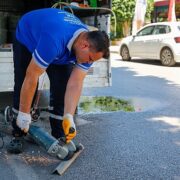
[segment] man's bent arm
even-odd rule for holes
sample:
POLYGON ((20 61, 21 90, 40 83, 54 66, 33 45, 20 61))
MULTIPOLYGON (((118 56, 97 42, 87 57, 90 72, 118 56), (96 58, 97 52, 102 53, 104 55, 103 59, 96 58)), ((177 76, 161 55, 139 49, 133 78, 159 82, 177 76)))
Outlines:
POLYGON ((21 90, 20 96, 20 100, 19 111, 26 113, 30 113, 31 106, 32 102, 34 96, 38 81, 40 75, 45 72, 45 70, 38 66, 35 62, 33 58, 32 58, 30 63, 27 69, 26 74, 21 90))
POLYGON ((69 113, 73 115, 74 115, 81 93, 83 85, 83 81, 87 73, 76 67, 75 67, 72 72, 66 88, 65 99, 65 101, 64 114, 69 113))

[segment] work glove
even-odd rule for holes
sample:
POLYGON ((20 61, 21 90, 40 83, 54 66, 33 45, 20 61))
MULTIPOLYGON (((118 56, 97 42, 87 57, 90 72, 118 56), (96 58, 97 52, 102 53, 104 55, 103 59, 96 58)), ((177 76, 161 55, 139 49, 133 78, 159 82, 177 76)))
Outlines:
POLYGON ((24 112, 19 111, 16 122, 17 126, 25 133, 27 133, 29 129, 29 127, 31 123, 31 115, 27 113, 22 113, 24 112))
POLYGON ((76 128, 73 118, 74 117, 70 114, 68 113, 64 115, 63 118, 62 126, 63 126, 64 133, 66 137, 66 143, 69 143, 76 135, 76 128))

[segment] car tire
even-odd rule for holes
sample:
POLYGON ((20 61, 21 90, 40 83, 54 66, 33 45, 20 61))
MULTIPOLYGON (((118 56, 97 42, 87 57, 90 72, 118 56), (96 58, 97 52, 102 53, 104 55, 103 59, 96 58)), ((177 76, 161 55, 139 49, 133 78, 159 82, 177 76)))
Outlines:
POLYGON ((125 61, 130 61, 131 59, 129 52, 129 50, 127 46, 125 45, 124 44, 121 48, 120 55, 122 56, 122 60, 125 61))
POLYGON ((170 48, 166 47, 161 50, 160 58, 162 65, 167 66, 171 66, 175 65, 176 62, 175 62, 173 54, 170 48))

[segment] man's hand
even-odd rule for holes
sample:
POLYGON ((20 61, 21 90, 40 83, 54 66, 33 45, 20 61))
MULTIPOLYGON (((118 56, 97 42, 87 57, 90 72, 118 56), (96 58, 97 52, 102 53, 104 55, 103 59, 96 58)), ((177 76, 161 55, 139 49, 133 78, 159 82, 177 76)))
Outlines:
POLYGON ((27 133, 28 132, 31 121, 31 115, 27 113, 22 113, 24 112, 19 111, 16 122, 17 126, 25 133, 27 133))
POLYGON ((70 114, 66 114, 63 116, 63 120, 62 124, 63 128, 66 138, 66 142, 69 143, 76 135, 76 128, 73 118, 74 117, 70 114))

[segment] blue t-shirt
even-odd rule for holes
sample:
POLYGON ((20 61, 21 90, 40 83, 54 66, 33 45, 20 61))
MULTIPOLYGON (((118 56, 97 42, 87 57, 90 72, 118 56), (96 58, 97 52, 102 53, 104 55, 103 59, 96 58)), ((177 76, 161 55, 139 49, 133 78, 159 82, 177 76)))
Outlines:
POLYGON ((87 71, 92 64, 87 63, 77 64, 76 62, 76 58, 72 51, 71 51, 73 43, 79 34, 84 31, 89 31, 86 25, 82 23, 79 19, 72 14, 68 13, 68 12, 53 8, 45 8, 47 9, 35 10, 30 12, 24 15, 19 22, 16 31, 16 36, 19 41, 27 47, 30 52, 32 52, 32 55, 38 65, 43 68, 47 68, 51 64, 55 64, 62 65, 71 63, 75 63, 79 67, 84 70, 87 71))

